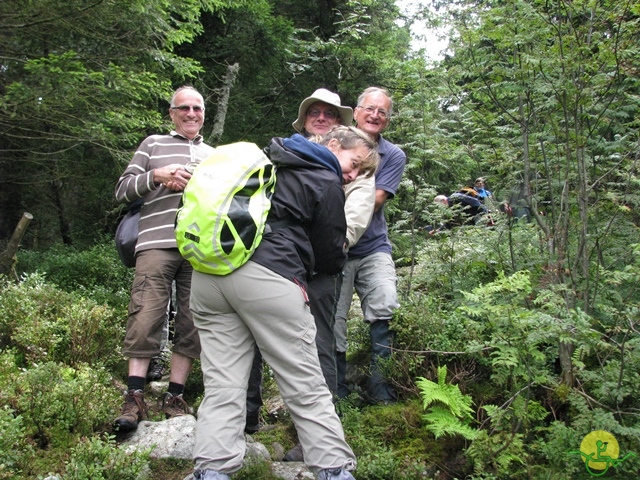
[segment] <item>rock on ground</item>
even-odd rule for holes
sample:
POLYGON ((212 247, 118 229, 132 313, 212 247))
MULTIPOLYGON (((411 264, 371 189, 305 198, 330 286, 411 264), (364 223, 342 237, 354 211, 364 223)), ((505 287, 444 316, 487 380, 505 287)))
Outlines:
MULTIPOLYGON (((195 431, 196 419, 191 415, 185 415, 158 422, 144 421, 139 423, 137 430, 128 435, 121 443, 127 451, 142 450, 153 448, 149 457, 156 459, 176 458, 191 461, 195 442, 195 431)), ((275 475, 285 480, 314 480, 314 476, 302 462, 273 462, 268 450, 263 444, 253 441, 252 436, 247 436, 247 450, 245 458, 251 457, 271 461, 271 468, 275 475)), ((183 480, 193 480, 194 476, 190 474, 183 480)))

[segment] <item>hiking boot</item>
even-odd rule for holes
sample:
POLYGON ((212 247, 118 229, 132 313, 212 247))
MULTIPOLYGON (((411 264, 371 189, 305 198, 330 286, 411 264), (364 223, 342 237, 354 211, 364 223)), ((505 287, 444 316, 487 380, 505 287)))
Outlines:
POLYGON ((147 414, 147 407, 144 400, 144 395, 143 391, 138 389, 139 390, 129 390, 126 395, 121 415, 115 419, 114 423, 117 430, 121 432, 128 432, 137 429, 138 423, 146 418, 147 414))
POLYGON ((334 469, 324 469, 319 472, 318 476, 318 480, 354 480, 353 475, 347 470, 340 468, 334 469))
POLYGON ((283 458, 283 461, 288 462, 304 462, 303 451, 300 443, 291 448, 283 458))
POLYGON ((253 434, 259 431, 260 427, 260 418, 259 411, 255 412, 247 412, 246 418, 246 422, 244 431, 248 434, 253 434))
POLYGON ((370 324, 371 354, 370 375, 367 386, 367 393, 372 404, 389 404, 397 401, 397 394, 393 386, 387 377, 381 365, 390 358, 391 355, 394 332, 390 329, 388 320, 380 320, 370 324))
POLYGON ((164 394, 162 405, 162 411, 165 415, 167 419, 180 416, 186 415, 191 413, 188 405, 184 399, 182 394, 175 395, 168 392, 164 394))
POLYGON ((157 381, 161 380, 165 373, 167 366, 165 362, 162 358, 158 356, 159 357, 153 357, 149 365, 146 377, 148 381, 157 381))
POLYGON ((221 473, 213 470, 196 470, 193 475, 195 480, 229 480, 230 477, 226 474, 221 473))

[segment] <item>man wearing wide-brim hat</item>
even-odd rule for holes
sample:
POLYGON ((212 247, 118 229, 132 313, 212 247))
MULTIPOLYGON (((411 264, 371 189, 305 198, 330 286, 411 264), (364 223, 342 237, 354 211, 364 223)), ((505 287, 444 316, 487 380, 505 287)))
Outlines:
POLYGON ((297 119, 292 124, 293 128, 298 132, 306 136, 315 135, 324 135, 334 126, 339 124, 351 126, 353 121, 353 111, 351 107, 341 105, 341 101, 339 95, 321 87, 315 91, 311 96, 304 99, 300 105, 297 119))

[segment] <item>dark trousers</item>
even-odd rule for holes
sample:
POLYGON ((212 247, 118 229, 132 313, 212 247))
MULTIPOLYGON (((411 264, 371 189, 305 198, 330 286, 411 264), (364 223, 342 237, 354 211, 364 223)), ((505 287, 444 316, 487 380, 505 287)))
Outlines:
POLYGON ((308 294, 310 301, 310 309, 315 321, 317 330, 316 339, 316 344, 321 367, 326 382, 332 395, 336 395, 337 391, 336 348, 334 329, 337 299, 340 292, 342 276, 317 274, 309 284, 308 294))
MULTIPOLYGON (((310 309, 315 321, 317 332, 315 339, 321 368, 328 387, 331 393, 336 397, 337 391, 336 348, 334 330, 335 312, 342 279, 341 275, 332 275, 316 274, 308 284, 308 293, 310 304, 310 309)), ((262 402, 262 357, 257 349, 251 371, 247 393, 247 419, 257 418, 262 402)))

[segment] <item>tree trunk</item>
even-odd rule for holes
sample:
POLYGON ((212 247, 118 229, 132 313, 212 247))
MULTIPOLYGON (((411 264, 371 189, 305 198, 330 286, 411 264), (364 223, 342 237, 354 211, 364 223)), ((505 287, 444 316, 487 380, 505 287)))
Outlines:
POLYGON ((16 254, 22 239, 30 222, 34 218, 29 212, 25 212, 16 227, 5 251, 0 254, 0 274, 9 275, 12 271, 16 261, 16 254))
POLYGON ((221 91, 220 97, 218 103, 217 110, 212 131, 207 140, 207 143, 214 146, 219 144, 219 143, 224 131, 224 127, 231 89, 237 77, 239 69, 239 63, 232 64, 234 65, 229 65, 221 91))
POLYGON ((575 382, 575 378, 573 370, 572 357, 575 348, 572 343, 560 342, 559 345, 559 358, 561 369, 561 383, 567 386, 572 387, 575 382))
POLYGON ((64 205, 62 201, 61 190, 61 180, 57 180, 50 183, 53 196, 53 200, 55 205, 58 218, 58 222, 63 243, 66 245, 72 245, 72 241, 70 231, 70 226, 67 220, 64 205))

